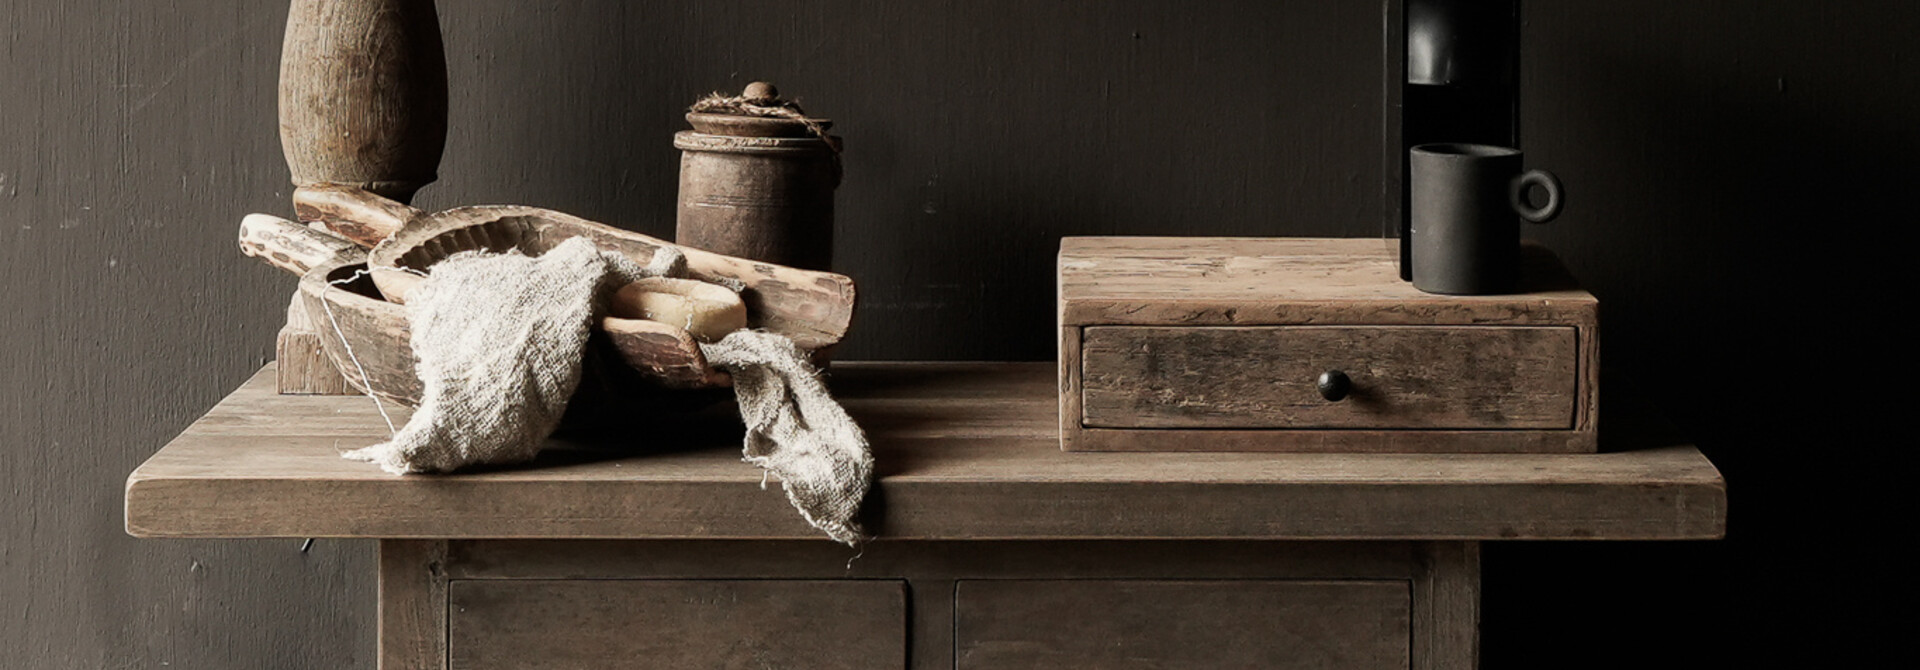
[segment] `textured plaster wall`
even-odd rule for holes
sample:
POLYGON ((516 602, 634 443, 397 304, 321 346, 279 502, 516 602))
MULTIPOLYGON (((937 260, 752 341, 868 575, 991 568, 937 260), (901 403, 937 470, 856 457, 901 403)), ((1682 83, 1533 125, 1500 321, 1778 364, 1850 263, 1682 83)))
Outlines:
MULTIPOLYGON (((1910 525, 1899 502, 1912 439, 1889 428, 1910 399, 1898 285, 1920 141, 1913 2, 1529 2, 1522 118, 1533 163, 1559 171, 1572 194, 1566 216, 1538 232, 1603 298, 1606 364, 1661 396, 1732 480, 1732 537, 1718 544, 1496 544, 1487 550, 1487 667, 1733 666, 1865 662, 1914 623, 1909 580, 1882 542, 1910 525)), ((849 145, 837 247, 840 269, 863 281, 863 314, 848 358, 1050 359, 1051 268, 1057 237, 1068 234, 1369 235, 1377 232, 1378 2, 1341 0, 772 2, 442 2, 454 111, 442 181, 421 194, 424 207, 505 201, 551 207, 670 236, 679 108, 701 93, 767 77, 837 122, 849 145)), ((241 214, 288 211, 272 92, 285 7, 279 2, 0 1, 0 436, 0 668, 372 668, 372 545, 323 539, 306 555, 291 541, 140 541, 123 534, 119 495, 126 473, 266 360, 292 280, 239 256, 231 239, 241 214)))

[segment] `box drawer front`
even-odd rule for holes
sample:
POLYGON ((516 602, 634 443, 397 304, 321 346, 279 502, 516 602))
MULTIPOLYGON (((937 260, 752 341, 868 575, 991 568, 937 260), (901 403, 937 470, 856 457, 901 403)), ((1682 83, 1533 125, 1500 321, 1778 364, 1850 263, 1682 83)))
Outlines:
POLYGON ((1009 580, 960 582, 955 590, 957 669, 1089 668, 1116 669, 1226 668, 1383 670, 1409 667, 1410 586, 1403 581, 1257 581, 1009 580))
POLYGON ((1090 326, 1083 331, 1083 423, 1090 428, 1472 428, 1476 430, 1572 428, 1578 354, 1574 329, 1564 326, 1214 326, 1090 326), (1345 371, 1355 388, 1345 400, 1329 401, 1320 395, 1316 380, 1326 371, 1345 371))
POLYGON ((1570 429, 1573 425, 1577 386, 1577 340, 1573 327, 1308 326, 1208 327, 1091 326, 1082 330, 1083 426, 1113 428, 1177 428, 1570 429), (1341 401, 1327 401, 1316 388, 1319 375, 1333 369, 1343 372, 1352 380, 1352 393, 1341 401))
POLYGON ((452 670, 626 668, 903 668, 905 663, 905 586, 900 581, 670 580, 456 580, 449 583, 448 644, 452 670))

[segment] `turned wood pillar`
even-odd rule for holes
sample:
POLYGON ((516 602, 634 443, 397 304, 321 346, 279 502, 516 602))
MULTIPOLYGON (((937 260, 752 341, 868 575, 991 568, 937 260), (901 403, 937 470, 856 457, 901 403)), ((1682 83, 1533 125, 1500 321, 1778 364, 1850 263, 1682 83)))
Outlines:
POLYGON ((283 47, 279 87, 279 120, 283 148, 295 186, 329 183, 355 185, 406 203, 420 187, 435 180, 445 141, 447 118, 447 86, 444 53, 433 0, 292 0, 283 47))
MULTIPOLYGON (((433 0, 292 0, 283 45, 278 94, 280 136, 295 187, 332 183, 357 186, 406 203, 418 189, 435 180, 445 141, 447 118, 447 82, 443 46, 433 0)), ((298 312, 297 299, 277 344, 281 393, 347 393, 344 381, 320 353, 316 329, 327 325, 298 312)))

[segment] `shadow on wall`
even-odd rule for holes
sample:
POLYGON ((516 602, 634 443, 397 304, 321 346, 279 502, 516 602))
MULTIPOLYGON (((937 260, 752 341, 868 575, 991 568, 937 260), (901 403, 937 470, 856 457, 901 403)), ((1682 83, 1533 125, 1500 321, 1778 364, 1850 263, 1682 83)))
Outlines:
POLYGON ((1896 573, 1880 513, 1915 460, 1890 430, 1893 398, 1885 383, 1902 381, 1887 359, 1906 349, 1895 324, 1903 302, 1887 299, 1904 256, 1897 240, 1916 217, 1910 195, 1920 143, 1920 94, 1906 28, 1920 24, 1915 7, 1781 8, 1768 16, 1720 2, 1676 7, 1641 1, 1638 6, 1530 4, 1525 109, 1530 160, 1564 175, 1573 194, 1567 217, 1535 233, 1559 250, 1603 301, 1604 361, 1661 399, 1725 474, 1730 484, 1730 534, 1725 542, 1662 545, 1499 545, 1487 551, 1486 667, 1535 667, 1543 657, 1562 667, 1779 667, 1864 665, 1915 622, 1909 603, 1910 580, 1872 581, 1896 573))

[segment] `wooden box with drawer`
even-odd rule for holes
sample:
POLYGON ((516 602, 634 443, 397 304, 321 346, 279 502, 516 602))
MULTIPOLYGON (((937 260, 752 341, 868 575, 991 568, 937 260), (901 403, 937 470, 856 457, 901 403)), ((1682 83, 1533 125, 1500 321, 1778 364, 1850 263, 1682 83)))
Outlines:
POLYGON ((1524 293, 1498 296, 1445 296, 1422 293, 1398 278, 1390 239, 1084 237, 1064 239, 1059 257, 1060 411, 1062 448, 1071 451, 1505 452, 1593 452, 1597 443, 1597 300, 1577 285, 1556 258, 1540 247, 1526 247, 1524 293))

